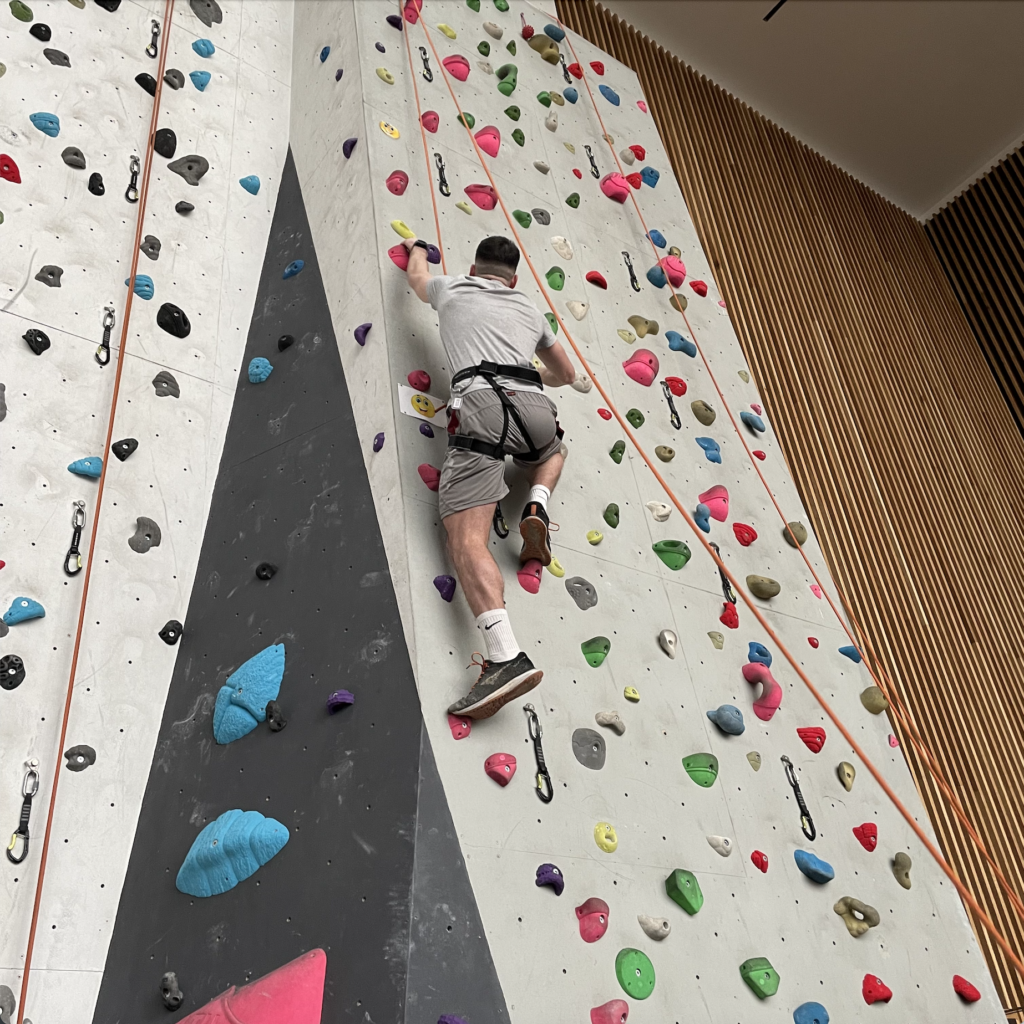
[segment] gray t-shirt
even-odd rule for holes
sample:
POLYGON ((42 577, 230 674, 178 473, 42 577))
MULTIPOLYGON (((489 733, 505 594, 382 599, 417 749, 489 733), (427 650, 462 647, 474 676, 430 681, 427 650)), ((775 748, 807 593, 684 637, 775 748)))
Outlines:
MULTIPOLYGON (((500 364, 530 367, 535 350, 552 346, 556 340, 546 319, 525 295, 498 282, 479 277, 459 275, 432 277, 425 286, 431 306, 438 312, 440 334, 452 374, 485 360, 500 364)), ((477 379, 466 390, 489 385, 477 379)), ((516 382, 516 388, 525 389, 523 384, 516 382)))

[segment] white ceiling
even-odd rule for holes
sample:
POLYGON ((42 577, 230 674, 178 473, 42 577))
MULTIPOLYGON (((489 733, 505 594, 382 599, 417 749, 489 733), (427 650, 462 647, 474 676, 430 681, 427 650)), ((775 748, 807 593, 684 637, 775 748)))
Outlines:
POLYGON ((762 21, 777 0, 601 0, 602 4, 681 59, 914 216, 926 218, 1019 144, 1024 136, 1024 1, 1014 0, 788 0, 769 22, 762 21))

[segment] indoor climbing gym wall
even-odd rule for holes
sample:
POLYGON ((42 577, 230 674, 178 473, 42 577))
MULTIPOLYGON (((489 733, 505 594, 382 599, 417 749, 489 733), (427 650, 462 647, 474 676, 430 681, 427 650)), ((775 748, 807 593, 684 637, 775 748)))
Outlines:
POLYGON ((956 889, 932 855, 935 842, 873 681, 858 650, 633 73, 558 24, 554 11, 515 0, 15 0, 3 6, 0 62, 0 437, 4 451, 0 544, 0 820, 13 828, 0 890, 0 1022, 403 1022, 407 1024, 860 1021, 999 1024, 1005 1018, 956 889), (429 241, 433 273, 465 273, 483 236, 513 235, 522 251, 519 288, 543 310, 578 370, 575 385, 552 392, 565 433, 566 469, 550 504, 555 561, 519 567, 517 522, 527 488, 509 469, 508 537, 491 536, 517 638, 544 674, 540 688, 483 722, 445 714, 476 677, 466 666, 481 641, 446 554, 436 495, 450 379, 433 314, 406 286, 402 235, 429 241))

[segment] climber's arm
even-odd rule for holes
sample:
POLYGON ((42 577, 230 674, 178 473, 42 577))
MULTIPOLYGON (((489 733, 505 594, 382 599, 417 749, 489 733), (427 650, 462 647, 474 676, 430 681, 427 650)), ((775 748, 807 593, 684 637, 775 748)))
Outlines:
POLYGON ((404 243, 409 253, 409 259, 407 269, 407 281, 419 299, 425 303, 429 302, 426 287, 431 275, 429 269, 426 250, 421 246, 415 246, 415 239, 405 239, 404 243))
POLYGON ((558 387, 572 384, 576 378, 576 371, 562 346, 556 341, 553 345, 537 349, 536 354, 542 363, 541 378, 545 386, 552 387, 558 387))

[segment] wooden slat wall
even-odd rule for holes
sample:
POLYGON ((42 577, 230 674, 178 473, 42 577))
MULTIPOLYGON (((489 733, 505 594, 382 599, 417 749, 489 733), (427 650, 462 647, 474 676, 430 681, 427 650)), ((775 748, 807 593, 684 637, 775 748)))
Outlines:
MULTIPOLYGON (((995 859, 1019 894, 1024 891, 1024 793, 1020 747, 1024 730, 1024 635, 1022 515, 1024 504, 1024 444, 922 225, 590 0, 557 0, 561 20, 637 72, 689 208, 832 572, 882 664, 995 859)), ((1024 927, 904 736, 899 737, 945 853, 1016 950, 1024 950, 1024 927)), ((975 927, 1007 1008, 1024 1005, 1024 983, 983 929, 975 927)))
POLYGON ((926 232, 934 246, 1020 430, 1024 433, 1024 153, 1019 148, 926 223, 926 232))

